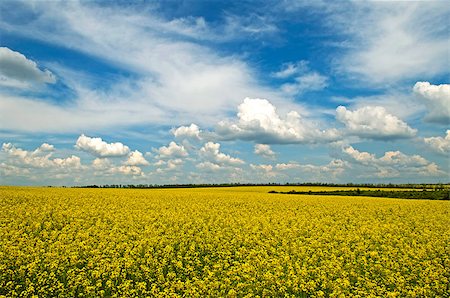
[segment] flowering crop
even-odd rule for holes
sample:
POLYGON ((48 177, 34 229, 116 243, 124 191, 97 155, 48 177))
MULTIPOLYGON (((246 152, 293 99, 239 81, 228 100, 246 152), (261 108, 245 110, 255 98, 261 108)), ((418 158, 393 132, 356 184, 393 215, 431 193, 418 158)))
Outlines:
POLYGON ((268 190, 287 190, 280 187, 251 187, 192 189, 149 189, 145 190, 105 189, 23 188, 2 187, 0 193, 0 296, 11 297, 77 297, 174 297, 188 296, 271 297, 275 296, 296 297, 442 297, 448 295, 450 279, 450 202, 357 197, 268 194, 268 190))

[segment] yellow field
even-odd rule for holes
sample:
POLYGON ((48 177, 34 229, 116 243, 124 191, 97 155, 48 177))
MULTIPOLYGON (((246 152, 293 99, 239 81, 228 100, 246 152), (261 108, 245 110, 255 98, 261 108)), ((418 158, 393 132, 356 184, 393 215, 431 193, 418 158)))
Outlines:
POLYGON ((450 274, 450 202, 353 197, 341 197, 268 194, 269 190, 300 190, 300 187, 251 187, 192 189, 164 189, 142 190, 103 189, 20 188, 4 187, 0 189, 0 294, 9 297, 71 297, 78 296, 155 297, 194 296, 265 297, 282 296, 305 297, 448 297, 450 274))

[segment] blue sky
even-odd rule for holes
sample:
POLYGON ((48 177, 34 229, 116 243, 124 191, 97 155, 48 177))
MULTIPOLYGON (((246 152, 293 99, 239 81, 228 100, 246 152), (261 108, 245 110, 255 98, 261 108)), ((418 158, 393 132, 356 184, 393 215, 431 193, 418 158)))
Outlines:
POLYGON ((130 183, 166 184, 171 183, 275 182, 361 182, 384 183, 449 182, 450 116, 449 7, 445 1, 394 2, 346 1, 117 1, 1 1, 0 7, 0 184, 55 185, 130 183))

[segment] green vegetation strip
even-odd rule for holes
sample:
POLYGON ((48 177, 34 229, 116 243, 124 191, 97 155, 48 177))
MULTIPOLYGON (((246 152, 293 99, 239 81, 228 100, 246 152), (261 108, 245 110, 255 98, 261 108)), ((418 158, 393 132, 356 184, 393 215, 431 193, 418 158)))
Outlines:
POLYGON ((293 190, 287 192, 269 191, 269 193, 289 194, 314 195, 327 195, 350 196, 358 196, 381 197, 390 198, 413 199, 440 200, 450 200, 450 190, 447 189, 431 191, 401 191, 373 190, 364 190, 357 189, 353 190, 348 190, 326 191, 297 191, 293 190))

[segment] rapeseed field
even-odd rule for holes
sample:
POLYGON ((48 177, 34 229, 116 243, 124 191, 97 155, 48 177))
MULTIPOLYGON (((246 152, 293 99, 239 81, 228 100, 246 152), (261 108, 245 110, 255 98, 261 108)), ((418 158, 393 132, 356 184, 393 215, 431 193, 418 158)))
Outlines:
POLYGON ((0 296, 9 297, 281 297, 448 297, 450 273, 450 202, 357 197, 268 194, 268 190, 291 190, 278 187, 252 187, 189 189, 79 189, 2 187, 0 193, 0 296))

